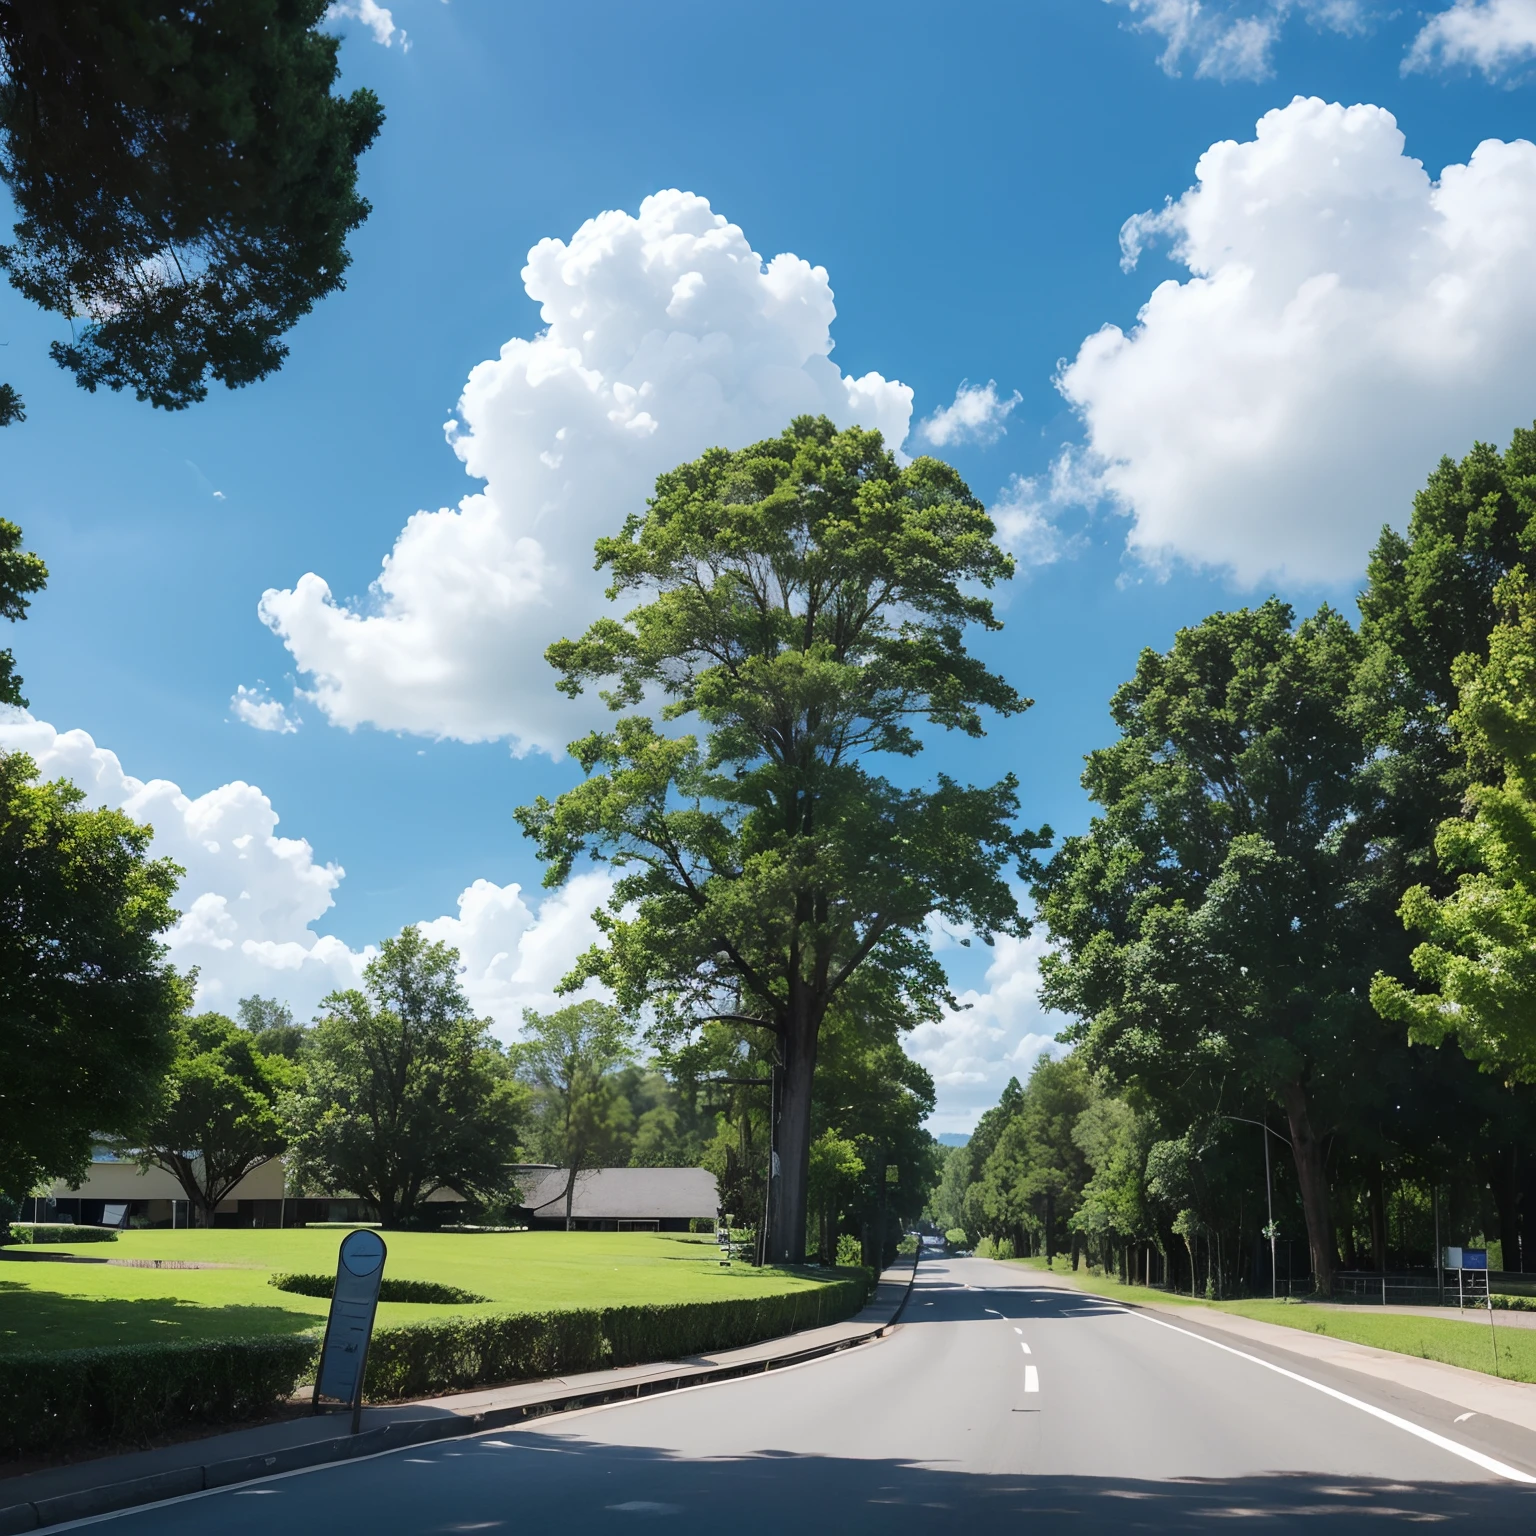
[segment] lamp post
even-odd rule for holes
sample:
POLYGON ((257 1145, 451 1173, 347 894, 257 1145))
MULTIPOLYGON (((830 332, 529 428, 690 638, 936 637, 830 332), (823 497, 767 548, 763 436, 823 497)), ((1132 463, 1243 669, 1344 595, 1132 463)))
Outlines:
POLYGON ((1273 1216, 1271 1170, 1269 1143, 1269 1135, 1275 1135, 1289 1146, 1289 1140, 1273 1130, 1265 1122, 1255 1122, 1245 1117, 1223 1115, 1218 1118, 1252 1125, 1264 1131, 1264 1148, 1268 1223, 1264 1233, 1269 1238, 1271 1250, 1272 1299, 1277 1299, 1277 1284, 1276 1253, 1277 1231, 1273 1216))

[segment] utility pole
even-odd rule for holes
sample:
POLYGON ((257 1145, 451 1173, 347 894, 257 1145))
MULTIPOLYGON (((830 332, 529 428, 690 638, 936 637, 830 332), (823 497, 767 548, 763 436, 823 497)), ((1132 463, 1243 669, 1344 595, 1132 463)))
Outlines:
POLYGON ((1271 1257, 1272 1301, 1278 1297, 1278 1288, 1276 1258, 1276 1232, 1273 1214, 1270 1149, 1267 1110, 1263 1127, 1263 1134, 1266 1180, 1267 1214, 1268 1219, 1267 1228, 1270 1243, 1271 1257))

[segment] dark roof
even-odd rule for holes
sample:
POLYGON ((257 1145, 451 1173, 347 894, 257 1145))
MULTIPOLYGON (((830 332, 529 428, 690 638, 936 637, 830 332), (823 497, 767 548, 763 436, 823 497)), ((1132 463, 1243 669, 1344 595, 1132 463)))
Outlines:
MULTIPOLYGON (((699 1168, 606 1168, 583 1171, 577 1177, 573 1198, 572 1218, 598 1219, 716 1218, 719 1200, 714 1174, 699 1168)), ((523 1209, 540 1218, 564 1217, 567 1171, 558 1168, 546 1170, 519 1169, 523 1209)))

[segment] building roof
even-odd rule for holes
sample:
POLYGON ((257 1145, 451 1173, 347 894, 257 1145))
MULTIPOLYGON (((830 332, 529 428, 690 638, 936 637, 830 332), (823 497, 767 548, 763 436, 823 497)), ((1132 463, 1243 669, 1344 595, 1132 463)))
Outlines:
MULTIPOLYGON (((578 1173, 573 1198, 573 1219, 613 1219, 716 1218, 719 1200, 714 1174, 699 1168, 643 1168, 599 1168, 578 1173)), ((524 1209, 538 1218, 565 1217, 564 1194, 568 1172, 558 1168, 526 1168, 518 1170, 524 1209)))

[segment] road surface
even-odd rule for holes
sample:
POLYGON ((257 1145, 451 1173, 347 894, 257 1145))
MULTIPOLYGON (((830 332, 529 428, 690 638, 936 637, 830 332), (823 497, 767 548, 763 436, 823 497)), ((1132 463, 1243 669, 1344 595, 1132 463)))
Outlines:
POLYGON ((1354 1532, 1387 1524, 1430 1523, 1463 1530, 1536 1532, 1536 1438, 1485 1418, 1455 1422, 1454 1407, 1229 1338, 1061 1289, 1018 1267, 964 1258, 925 1262, 900 1327, 882 1341, 781 1372, 548 1419, 537 1428, 495 1431, 106 1517, 116 1536, 231 1536, 339 1536, 466 1532, 615 1533, 656 1526, 737 1533, 949 1531, 1209 1531, 1240 1523, 1267 1531, 1354 1532))

